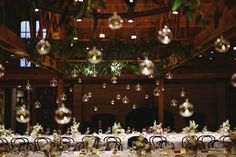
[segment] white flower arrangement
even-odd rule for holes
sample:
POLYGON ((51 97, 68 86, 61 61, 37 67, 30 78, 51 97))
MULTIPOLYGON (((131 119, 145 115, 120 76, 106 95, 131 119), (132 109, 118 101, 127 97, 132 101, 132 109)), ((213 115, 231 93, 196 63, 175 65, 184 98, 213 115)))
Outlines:
POLYGON ((73 119, 73 124, 70 128, 71 132, 72 135, 76 135, 74 134, 78 133, 78 129, 80 125, 80 124, 78 121, 77 123, 74 117, 73 119))
POLYGON ((7 136, 11 136, 13 133, 11 130, 5 129, 5 125, 3 124, 1 125, 0 126, 0 136, 4 136, 2 135, 7 136))
POLYGON ((192 122, 190 119, 189 124, 189 126, 188 126, 184 128, 183 127, 183 132, 190 133, 188 132, 194 131, 194 133, 199 125, 194 122, 196 121, 192 120, 192 122))
POLYGON ((222 123, 222 127, 220 129, 220 133, 221 133, 227 134, 229 132, 230 128, 229 120, 226 120, 226 121, 222 123))
POLYGON ((33 129, 31 133, 31 137, 33 137, 34 138, 39 136, 43 131, 43 127, 37 123, 34 127, 33 125, 33 129))
POLYGON ((125 132, 125 130, 121 127, 120 122, 118 123, 115 122, 113 126, 112 127, 112 132, 116 134, 120 134, 125 132))
POLYGON ((150 127, 153 132, 156 133, 161 134, 163 131, 162 127, 162 123, 157 124, 156 120, 154 120, 153 124, 154 125, 150 127))

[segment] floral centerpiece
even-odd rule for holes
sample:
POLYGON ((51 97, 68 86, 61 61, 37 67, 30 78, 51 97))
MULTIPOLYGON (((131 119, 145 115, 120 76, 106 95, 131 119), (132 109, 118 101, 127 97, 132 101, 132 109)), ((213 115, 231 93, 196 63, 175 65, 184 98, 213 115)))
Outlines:
POLYGON ((86 137, 84 140, 84 149, 85 147, 84 153, 87 153, 95 156, 98 155, 99 152, 98 149, 94 148, 94 145, 96 138, 93 134, 92 136, 86 137))
POLYGON ((30 135, 31 135, 31 137, 35 138, 42 134, 43 132, 43 127, 37 123, 34 127, 33 125, 33 129, 30 135))
POLYGON ((125 130, 121 127, 120 123, 116 123, 116 121, 112 127, 112 130, 113 134, 120 134, 125 132, 125 130))
POLYGON ((162 123, 157 124, 156 120, 154 120, 153 124, 154 125, 150 127, 151 131, 157 134, 162 134, 163 133, 162 124, 162 123))
POLYGON ((230 127, 229 120, 226 120, 225 123, 224 121, 220 127, 219 132, 223 134, 228 134, 230 129, 230 127))
POLYGON ((189 121, 189 126, 185 126, 187 127, 183 128, 183 132, 186 133, 187 133, 191 136, 194 135, 198 126, 198 124, 196 124, 194 120, 190 121, 192 120, 189 121))
POLYGON ((137 156, 148 156, 149 153, 150 155, 151 149, 151 144, 149 143, 148 142, 144 136, 140 135, 137 140, 133 141, 132 144, 133 148, 136 152, 137 156))
POLYGON ((3 124, 1 125, 0 126, 0 137, 3 136, 11 136, 13 133, 13 131, 9 129, 10 130, 6 129, 5 130, 5 125, 3 124))
POLYGON ((56 157, 61 156, 61 154, 63 150, 64 147, 63 142, 61 139, 61 136, 59 134, 55 133, 53 133, 53 142, 51 143, 45 144, 42 149, 42 150, 44 153, 45 157, 56 157))
POLYGON ((232 154, 236 154, 236 129, 232 131, 231 129, 229 132, 230 141, 231 141, 228 148, 231 153, 232 154))
POLYGON ((74 136, 79 132, 78 129, 80 125, 80 124, 78 121, 77 123, 74 117, 73 119, 73 124, 70 128, 70 133, 71 131, 72 136, 74 136))

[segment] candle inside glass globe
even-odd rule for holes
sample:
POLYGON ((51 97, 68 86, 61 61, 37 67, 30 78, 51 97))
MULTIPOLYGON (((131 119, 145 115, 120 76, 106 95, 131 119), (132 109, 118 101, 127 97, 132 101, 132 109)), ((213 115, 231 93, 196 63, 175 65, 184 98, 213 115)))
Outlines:
POLYGON ((127 96, 124 96, 122 99, 122 103, 126 104, 129 103, 129 100, 127 96))
POLYGON ((117 14, 115 11, 112 16, 108 19, 108 24, 111 29, 115 30, 116 29, 120 29, 122 27, 123 23, 123 19, 118 15, 117 14))
POLYGON ((72 118, 72 112, 66 107, 65 106, 63 103, 62 106, 58 108, 55 112, 55 117, 54 117, 57 123, 60 124, 66 124, 70 122, 72 118))
POLYGON ((130 89, 130 85, 128 83, 126 86, 127 91, 128 90, 130 89))
POLYGON ((114 84, 118 83, 117 82, 117 77, 113 76, 111 79, 111 82, 114 84))
POLYGON ((50 43, 46 40, 43 39, 41 40, 36 44, 36 48, 37 52, 41 55, 45 55, 48 54, 51 48, 51 47, 50 43))
POLYGON ((60 96, 60 100, 65 101, 67 100, 67 97, 65 93, 62 93, 60 96))
POLYGON ((102 52, 99 50, 95 48, 97 47, 93 47, 93 49, 88 52, 88 62, 93 63, 91 64, 96 64, 101 62, 102 60, 102 52))
POLYGON ((137 91, 141 91, 142 90, 142 86, 139 84, 138 83, 135 87, 136 92, 137 91))
POLYGON ((17 108, 16 113, 16 120, 20 123, 25 123, 29 122, 30 118, 30 112, 27 110, 25 105, 22 106, 17 108))
POLYGON ((153 95, 156 96, 160 96, 161 92, 161 91, 157 86, 153 91, 153 95))
POLYGON ((31 83, 30 85, 29 80, 27 80, 26 89, 27 90, 31 90, 32 88, 31 83))
POLYGON ((87 95, 89 98, 92 97, 92 92, 90 90, 87 95))
POLYGON ((76 69, 73 69, 71 72, 71 77, 74 78, 78 77, 79 73, 76 69))
POLYGON ((189 104, 189 100, 187 98, 186 101, 179 106, 179 111, 180 115, 184 117, 188 117, 192 116, 194 112, 193 106, 190 102, 189 104))
POLYGON ((236 73, 234 73, 231 77, 231 83, 233 87, 236 87, 236 73))
POLYGON ((116 97, 117 100, 120 100, 121 98, 120 94, 117 94, 116 97))
POLYGON ((104 88, 106 88, 107 84, 105 83, 103 83, 102 86, 104 88))
POLYGON ((228 51, 230 47, 230 43, 225 39, 224 39, 222 35, 220 38, 217 38, 214 44, 215 45, 215 49, 217 52, 224 53, 228 51))
POLYGON ((5 70, 4 66, 1 64, 0 65, 0 78, 2 78, 4 76, 5 70))
POLYGON ((82 98, 83 103, 84 102, 88 102, 89 100, 89 98, 87 94, 85 94, 82 98))
POLYGON ((94 108, 95 113, 96 112, 98 111, 98 107, 96 105, 94 108))
POLYGON ((167 72, 166 75, 166 79, 170 79, 168 80, 173 79, 173 74, 169 72, 167 72))
POLYGON ((153 62, 146 57, 144 61, 140 63, 140 69, 142 74, 145 75, 150 75, 154 73, 154 66, 153 62))
POLYGON ((186 97, 186 93, 184 89, 185 88, 182 88, 180 93, 180 97, 186 97))
POLYGON ((134 103, 132 106, 133 109, 136 109, 136 105, 134 103))
POLYGON ((54 77, 51 81, 50 79, 50 86, 52 87, 56 87, 57 85, 57 81, 54 77))
POLYGON ((162 27, 162 29, 158 31, 158 38, 161 43, 166 44, 170 43, 173 37, 173 35, 171 31, 166 24, 163 29, 162 27))
POLYGON ((113 105, 115 104, 115 101, 112 99, 110 103, 113 105))
POLYGON ((174 107, 177 106, 177 100, 176 99, 172 99, 170 103, 170 105, 174 107))
POLYGON ((41 108, 41 103, 38 101, 36 101, 34 105, 34 108, 39 109, 37 108, 41 108))

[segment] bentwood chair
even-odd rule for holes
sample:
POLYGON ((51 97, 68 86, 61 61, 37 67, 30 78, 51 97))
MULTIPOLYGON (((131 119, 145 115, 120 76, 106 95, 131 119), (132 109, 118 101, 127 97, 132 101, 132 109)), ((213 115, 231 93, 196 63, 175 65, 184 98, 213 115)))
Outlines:
POLYGON ((94 148, 98 149, 99 144, 100 140, 100 138, 96 136, 93 136, 87 135, 82 138, 82 142, 86 141, 87 137, 88 138, 94 137, 95 138, 93 146, 94 148))
POLYGON ((35 147, 37 151, 41 151, 41 147, 46 144, 51 144, 52 142, 52 140, 50 138, 46 137, 36 137, 34 141, 35 147))

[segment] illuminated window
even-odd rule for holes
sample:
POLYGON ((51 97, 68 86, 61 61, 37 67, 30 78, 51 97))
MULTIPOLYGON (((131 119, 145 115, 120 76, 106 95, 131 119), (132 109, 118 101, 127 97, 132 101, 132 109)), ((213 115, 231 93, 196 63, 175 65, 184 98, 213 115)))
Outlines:
POLYGON ((27 60, 26 58, 22 58, 21 60, 20 58, 20 67, 31 67, 31 61, 27 60))
MULTIPOLYGON (((21 38, 31 38, 30 29, 30 22, 28 21, 21 21, 21 32, 20 34, 21 38)), ((37 36, 39 31, 40 25, 39 21, 36 21, 36 36, 37 36)), ((47 31, 46 29, 42 29, 42 34, 44 39, 46 37, 47 31)))

